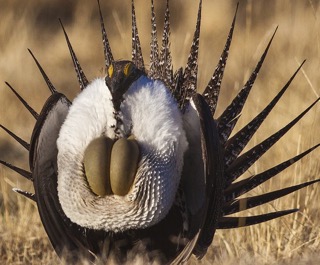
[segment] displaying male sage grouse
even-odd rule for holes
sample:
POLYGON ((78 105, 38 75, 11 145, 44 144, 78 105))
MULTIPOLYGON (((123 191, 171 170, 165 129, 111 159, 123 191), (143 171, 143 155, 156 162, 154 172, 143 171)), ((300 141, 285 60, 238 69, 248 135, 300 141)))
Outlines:
POLYGON ((297 211, 294 209, 247 217, 229 217, 228 215, 263 204, 316 182, 317 180, 252 197, 241 199, 237 198, 273 177, 315 149, 317 145, 304 152, 261 173, 240 181, 235 181, 312 108, 319 99, 283 128, 246 152, 242 151, 272 109, 280 99, 301 67, 295 73, 269 104, 257 116, 238 132, 230 137, 272 41, 272 37, 256 67, 247 82, 220 117, 214 117, 235 23, 235 16, 220 59, 208 84, 201 95, 197 93, 198 56, 202 1, 200 1, 195 31, 186 67, 174 72, 171 62, 170 43, 169 0, 166 4, 164 30, 160 49, 158 45, 153 1, 151 1, 152 20, 150 68, 146 70, 139 40, 134 4, 132 0, 132 61, 115 60, 112 55, 99 5, 106 70, 106 75, 89 82, 86 77, 73 50, 65 30, 62 26, 80 85, 81 93, 71 102, 53 86, 43 69, 30 51, 52 94, 47 100, 40 114, 36 113, 11 86, 7 84, 36 119, 30 145, 3 126, 0 126, 29 151, 30 173, 3 161, 1 163, 16 171, 34 183, 35 195, 19 189, 15 190, 36 202, 43 225, 57 254, 72 264, 83 258, 99 263, 107 263, 111 257, 120 263, 127 261, 132 254, 143 250, 149 262, 157 260, 161 263, 177 264, 186 262, 193 254, 199 259, 204 256, 214 237, 216 229, 235 228, 264 222, 297 211))

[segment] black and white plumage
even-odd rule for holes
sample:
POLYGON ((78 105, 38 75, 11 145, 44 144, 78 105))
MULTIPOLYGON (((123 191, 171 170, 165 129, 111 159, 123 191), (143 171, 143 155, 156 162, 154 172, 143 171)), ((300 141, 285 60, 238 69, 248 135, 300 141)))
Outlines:
POLYGON ((156 254, 166 262, 180 263, 188 260, 191 254, 202 257, 211 243, 216 229, 238 227, 266 221, 296 211, 291 210, 251 217, 228 217, 227 215, 262 204, 313 183, 311 182, 259 196, 237 200, 236 198, 277 174, 313 150, 316 146, 295 157, 251 178, 234 183, 251 165, 292 127, 318 100, 289 124, 257 146, 241 155, 242 150, 288 87, 296 73, 263 111, 245 127, 230 138, 231 133, 270 46, 270 42, 250 78, 238 95, 220 117, 213 119, 217 103, 222 78, 234 27, 234 19, 222 56, 210 81, 202 96, 196 93, 201 7, 200 0, 196 29, 187 65, 184 70, 173 73, 168 38, 170 34, 169 10, 167 1, 165 28, 161 51, 157 43, 154 12, 152 7, 152 30, 150 71, 146 72, 137 30, 133 2, 132 63, 114 60, 101 17, 106 66, 110 83, 103 77, 90 82, 86 78, 67 36, 66 37, 82 91, 72 103, 56 90, 37 62, 52 94, 38 115, 23 101, 37 121, 29 145, 1 126, 30 151, 30 173, 3 162, 1 162, 34 182, 35 195, 16 190, 37 202, 42 222, 55 249, 59 255, 67 253, 62 249, 67 248, 70 260, 77 259, 79 251, 90 259, 98 258, 107 259, 109 254, 113 254, 121 261, 125 260, 127 253, 142 244, 151 257, 156 254), (92 140, 103 135, 113 140, 134 135, 140 150, 139 166, 132 188, 126 196, 97 196, 90 190, 83 168, 83 159, 86 148, 92 140), (131 68, 125 76, 115 75, 117 68, 122 73, 126 67, 131 68), (115 91, 109 86, 113 82, 115 91))

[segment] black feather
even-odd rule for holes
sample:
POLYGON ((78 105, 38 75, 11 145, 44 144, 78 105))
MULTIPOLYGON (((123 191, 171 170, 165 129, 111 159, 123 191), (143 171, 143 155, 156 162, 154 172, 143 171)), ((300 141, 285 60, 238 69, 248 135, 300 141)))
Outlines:
POLYGON ((65 37, 72 59, 77 76, 80 87, 81 90, 85 89, 85 88, 88 84, 89 83, 82 69, 75 53, 73 49, 68 36, 65 30, 61 20, 59 18, 59 21, 63 30, 65 37))
POLYGON ((17 97, 20 101, 32 115, 36 120, 38 119, 39 115, 35 110, 31 107, 30 106, 15 90, 8 82, 5 82, 5 83, 12 91, 17 97))
POLYGON ((31 149, 30 148, 30 144, 25 141, 19 137, 11 131, 2 125, 0 123, 0 128, 2 128, 4 130, 13 138, 19 143, 27 150, 31 149))
POLYGON ((234 99, 232 102, 221 115, 218 119, 219 129, 220 135, 220 139, 223 144, 227 141, 237 121, 236 117, 240 114, 253 85, 260 70, 266 56, 271 45, 273 39, 278 28, 277 27, 270 40, 268 44, 257 65, 246 83, 242 89, 234 99))
POLYGON ((136 19, 134 3, 134 0, 132 0, 132 60, 133 62, 137 67, 138 68, 143 71, 145 70, 144 66, 144 62, 142 53, 140 41, 138 31, 136 19))
POLYGON ((29 52, 33 58, 44 79, 48 87, 52 94, 57 93, 57 91, 50 80, 40 64, 30 49, 28 49, 29 52))
POLYGON ((202 155, 203 159, 206 179, 206 199, 207 201, 206 205, 207 209, 205 215, 205 219, 202 228, 200 232, 198 241, 194 251, 195 255, 200 259, 206 253, 207 249, 211 244, 217 227, 217 223, 220 218, 223 193, 224 178, 223 171, 223 151, 219 141, 217 124, 213 119, 210 108, 203 97, 199 94, 195 94, 192 98, 198 112, 200 122, 202 155))
POLYGON ((267 193, 260 195, 244 198, 239 199, 226 203, 223 208, 223 215, 227 215, 246 210, 269 202, 282 197, 307 186, 311 185, 320 181, 320 179, 316 180, 315 180, 307 182, 297 185, 267 193))
POLYGON ((36 202, 36 197, 34 193, 31 193, 17 188, 13 188, 13 191, 20 194, 29 199, 35 202, 36 202))
POLYGON ((157 79, 161 76, 159 66, 159 50, 157 36, 156 22, 156 18, 154 8, 154 4, 153 0, 151 0, 151 31, 150 56, 150 68, 148 74, 151 78, 156 79, 157 79))
POLYGON ((196 27, 193 38, 193 40, 192 44, 188 58, 187 64, 184 71, 182 87, 186 94, 186 99, 189 100, 192 96, 192 95, 196 93, 197 87, 198 62, 199 46, 200 28, 201 22, 202 0, 200 0, 199 3, 198 13, 196 27))
POLYGON ((298 211, 298 209, 292 209, 290 210, 286 210, 269 213, 255 216, 245 217, 222 217, 219 222, 218 225, 218 229, 226 229, 243 227, 261 223, 287 215, 298 211))
POLYGON ((223 77, 229 53, 229 49, 231 44, 233 33, 235 25, 236 17, 238 9, 239 4, 238 2, 236 9, 232 24, 229 32, 225 46, 219 60, 218 64, 215 69, 215 70, 208 84, 203 93, 203 95, 211 109, 212 115, 216 114, 215 113, 216 108, 219 96, 221 84, 223 77))
POLYGON ((293 75, 281 90, 274 98, 255 118, 239 131, 230 139, 227 141, 225 149, 225 166, 229 166, 238 156, 245 147, 251 138, 258 129, 267 116, 280 99, 290 85, 293 80, 303 65, 305 61, 303 62, 296 71, 293 75))
POLYGON ((114 60, 110 46, 105 28, 104 22, 102 14, 99 0, 97 0, 98 2, 99 14, 100 18, 100 22, 102 35, 102 39, 104 51, 105 61, 106 68, 107 68, 112 64, 114 60))
POLYGON ((236 179, 242 174, 255 162, 272 146, 291 128, 320 100, 320 97, 313 103, 297 117, 284 127, 259 144, 237 158, 226 170, 226 184, 228 185, 236 179))
POLYGON ((225 188, 224 195, 225 201, 228 202, 235 198, 236 198, 244 194, 258 186, 273 177, 304 157, 305 156, 320 146, 320 144, 319 144, 315 146, 298 155, 294 157, 259 174, 250 177, 240 181, 233 183, 226 189, 225 188))
POLYGON ((2 164, 7 167, 11 169, 27 179, 33 181, 33 178, 31 172, 29 172, 23 169, 17 167, 7 162, 0 160, 0 164, 2 164))
POLYGON ((170 49, 170 17, 169 4, 169 0, 167 0, 166 4, 166 8, 164 22, 164 26, 162 38, 162 43, 159 60, 159 66, 161 73, 161 77, 166 86, 170 88, 172 87, 173 80, 172 59, 170 49))

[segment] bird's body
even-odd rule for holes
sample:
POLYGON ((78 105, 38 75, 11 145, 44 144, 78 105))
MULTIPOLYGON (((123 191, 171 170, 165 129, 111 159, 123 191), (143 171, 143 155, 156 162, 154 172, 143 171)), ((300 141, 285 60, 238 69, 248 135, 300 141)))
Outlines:
POLYGON ((316 104, 319 98, 291 122, 259 144, 243 153, 244 148, 288 87, 301 66, 264 110, 238 132, 230 137, 270 46, 273 36, 248 81, 220 117, 214 117, 235 23, 235 16, 220 61, 202 95, 197 92, 198 55, 202 1, 200 1, 196 28, 186 67, 173 72, 169 41, 170 32, 169 13, 169 0, 166 7, 164 32, 160 52, 158 48, 153 0, 151 5, 152 19, 151 61, 149 70, 145 69, 136 23, 134 4, 132 0, 132 61, 114 60, 100 10, 100 16, 107 74, 89 82, 84 74, 66 33, 63 29, 79 81, 81 92, 72 102, 56 90, 36 59, 34 58, 52 94, 44 105, 40 114, 36 113, 22 100, 37 121, 29 144, 24 144, 20 138, 14 137, 29 150, 30 164, 30 173, 21 170, 5 162, 1 162, 33 181, 36 194, 15 190, 36 202, 42 222, 52 244, 58 255, 73 263, 84 257, 94 262, 107 263, 112 256, 120 263, 130 260, 133 254, 141 251, 145 252, 147 263, 157 259, 160 263, 178 264, 187 262, 191 255, 202 258, 212 242, 216 229, 235 228, 264 222, 293 212, 297 209, 247 217, 232 217, 228 215, 269 202, 318 181, 312 181, 266 194, 242 199, 237 198, 271 178, 315 149, 318 145, 264 172, 240 181, 235 181, 316 104))

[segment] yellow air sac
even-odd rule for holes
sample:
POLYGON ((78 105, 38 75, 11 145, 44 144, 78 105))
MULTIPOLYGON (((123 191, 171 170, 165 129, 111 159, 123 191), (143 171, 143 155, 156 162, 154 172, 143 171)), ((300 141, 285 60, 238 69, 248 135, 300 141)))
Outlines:
POLYGON ((137 169, 139 154, 139 150, 137 142, 131 137, 127 138, 122 138, 115 142, 112 149, 111 153, 110 176, 111 188, 113 193, 117 195, 123 196, 127 194, 132 186, 137 169))
POLYGON ((110 163, 113 140, 107 137, 100 137, 95 139, 90 143, 85 151, 84 158, 84 165, 86 177, 89 185, 93 193, 100 196, 103 196, 112 194, 110 182, 110 163))

